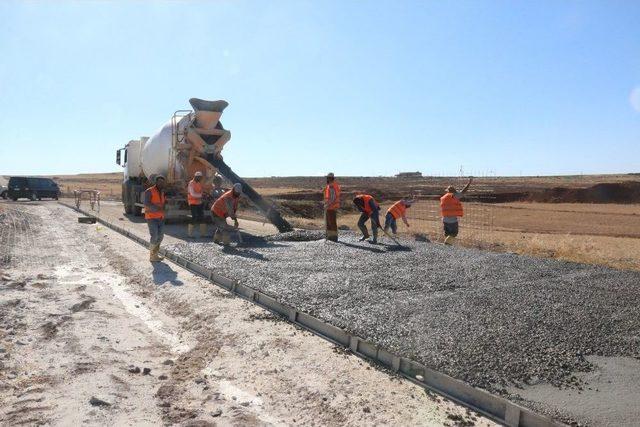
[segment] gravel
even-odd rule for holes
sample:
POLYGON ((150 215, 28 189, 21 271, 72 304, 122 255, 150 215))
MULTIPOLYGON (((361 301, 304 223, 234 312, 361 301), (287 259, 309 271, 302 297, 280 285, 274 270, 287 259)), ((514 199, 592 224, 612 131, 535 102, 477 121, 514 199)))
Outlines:
POLYGON ((507 394, 506 387, 547 382, 560 387, 579 387, 575 373, 590 371, 594 366, 584 358, 591 355, 640 357, 640 272, 624 271, 594 266, 412 241, 403 242, 411 251, 396 251, 393 245, 373 245, 359 241, 354 233, 341 233, 339 244, 312 239, 313 233, 297 232, 286 237, 250 240, 242 247, 224 250, 213 243, 183 243, 174 245, 171 249, 226 276, 258 289, 298 308, 390 350, 489 391, 507 394))

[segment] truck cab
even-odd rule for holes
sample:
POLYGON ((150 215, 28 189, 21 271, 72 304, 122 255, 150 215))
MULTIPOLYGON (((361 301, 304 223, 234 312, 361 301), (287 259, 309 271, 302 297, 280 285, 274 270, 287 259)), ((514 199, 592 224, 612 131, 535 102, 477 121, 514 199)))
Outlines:
POLYGON ((143 206, 140 194, 144 191, 143 182, 144 177, 141 165, 141 156, 142 148, 149 137, 142 137, 138 140, 131 140, 122 148, 116 150, 116 163, 123 167, 122 198, 126 214, 132 214, 136 216, 141 216, 143 206))

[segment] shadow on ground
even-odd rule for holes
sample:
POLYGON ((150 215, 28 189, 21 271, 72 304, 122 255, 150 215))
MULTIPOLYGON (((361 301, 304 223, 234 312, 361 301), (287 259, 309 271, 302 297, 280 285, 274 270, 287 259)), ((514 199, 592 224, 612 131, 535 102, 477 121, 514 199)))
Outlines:
POLYGON ((170 267, 167 263, 161 262, 154 262, 153 265, 153 269, 152 274, 153 280, 156 285, 162 285, 168 282, 169 283, 174 286, 181 286, 184 284, 181 280, 177 279, 177 272, 170 267))

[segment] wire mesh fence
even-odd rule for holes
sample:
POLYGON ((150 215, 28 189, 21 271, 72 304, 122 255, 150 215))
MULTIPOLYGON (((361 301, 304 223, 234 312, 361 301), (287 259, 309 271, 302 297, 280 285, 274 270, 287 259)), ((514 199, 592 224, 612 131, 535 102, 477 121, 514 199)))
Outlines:
MULTIPOLYGON (((401 220, 397 221, 399 235, 419 239, 427 239, 438 242, 444 242, 444 233, 439 200, 438 196, 421 196, 416 198, 414 203, 407 211, 407 216, 409 227, 405 226, 401 220)), ((472 195, 462 199, 464 210, 464 216, 459 218, 459 230, 458 239, 471 242, 482 242, 487 241, 494 225, 494 208, 491 204, 486 202, 487 197, 483 196, 481 201, 472 195)), ((387 210, 393 202, 381 204, 381 222, 386 214, 387 210)))

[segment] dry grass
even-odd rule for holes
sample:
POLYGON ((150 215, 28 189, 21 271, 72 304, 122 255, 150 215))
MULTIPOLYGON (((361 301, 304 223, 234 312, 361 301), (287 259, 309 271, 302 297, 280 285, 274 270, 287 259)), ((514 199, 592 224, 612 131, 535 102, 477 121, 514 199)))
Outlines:
POLYGON ((493 233, 483 242, 489 249, 512 252, 540 257, 553 258, 569 261, 584 263, 605 265, 614 268, 640 270, 640 239, 619 237, 558 234, 525 233, 497 231, 493 233))

